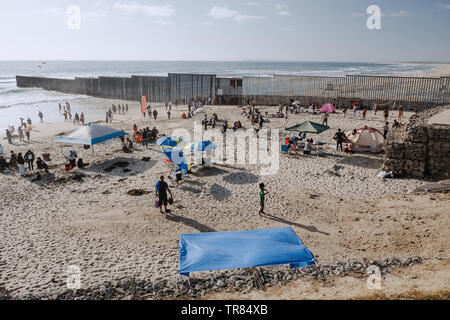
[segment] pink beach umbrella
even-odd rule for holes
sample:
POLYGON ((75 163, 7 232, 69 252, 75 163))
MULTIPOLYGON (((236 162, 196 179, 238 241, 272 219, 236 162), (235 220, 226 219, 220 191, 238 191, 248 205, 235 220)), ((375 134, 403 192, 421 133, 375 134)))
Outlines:
POLYGON ((325 104, 325 106, 324 104, 320 110, 321 113, 335 113, 336 111, 335 107, 331 104, 325 104))

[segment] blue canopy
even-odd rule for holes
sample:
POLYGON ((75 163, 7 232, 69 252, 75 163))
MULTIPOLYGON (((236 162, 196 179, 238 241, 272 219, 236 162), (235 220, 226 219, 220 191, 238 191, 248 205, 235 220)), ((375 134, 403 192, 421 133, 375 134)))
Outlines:
POLYGON ((171 162, 178 166, 180 168, 184 170, 191 170, 191 166, 190 165, 187 161, 182 150, 181 149, 162 146, 161 148, 163 152, 171 162))
POLYGON ((184 148, 192 151, 197 151, 201 152, 206 151, 212 151, 212 150, 217 148, 217 146, 213 143, 210 141, 200 141, 188 145, 184 148))
POLYGON ((185 143, 182 138, 178 137, 173 137, 167 136, 169 137, 164 137, 158 140, 157 143, 159 146, 164 147, 182 147, 186 144, 185 143))
POLYGON ((123 136, 129 135, 122 131, 113 128, 102 126, 95 124, 89 124, 84 126, 64 136, 61 136, 54 140, 55 142, 76 144, 90 145, 90 146, 109 140, 123 136))
POLYGON ((314 256, 303 244, 292 228, 288 227, 280 228, 249 231, 223 232, 180 235, 180 253, 179 270, 180 274, 187 275, 191 272, 219 270, 238 268, 243 268, 289 264, 291 268, 304 267, 315 264, 314 256))

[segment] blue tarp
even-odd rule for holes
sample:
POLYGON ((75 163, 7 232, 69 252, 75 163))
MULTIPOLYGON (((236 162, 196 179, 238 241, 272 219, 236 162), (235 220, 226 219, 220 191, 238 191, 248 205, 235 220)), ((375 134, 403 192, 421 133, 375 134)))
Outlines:
POLYGON ((288 227, 281 228, 249 231, 225 232, 204 233, 198 234, 188 234, 180 235, 180 253, 179 270, 180 274, 187 275, 191 272, 219 270, 267 266, 289 264, 291 268, 304 267, 315 264, 314 256, 303 244, 292 228, 288 227))

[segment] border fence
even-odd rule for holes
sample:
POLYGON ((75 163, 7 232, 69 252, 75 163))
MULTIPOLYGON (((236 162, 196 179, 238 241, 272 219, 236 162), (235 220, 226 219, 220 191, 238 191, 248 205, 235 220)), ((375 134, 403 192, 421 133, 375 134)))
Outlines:
POLYGON ((350 75, 343 77, 302 76, 278 75, 267 77, 221 78, 215 75, 195 74, 179 74, 171 73, 166 77, 140 76, 132 76, 128 78, 111 77, 63 79, 16 76, 18 87, 36 87, 48 90, 76 94, 80 94, 103 98, 139 101, 142 95, 146 95, 149 102, 158 103, 169 101, 177 102, 186 104, 196 98, 205 99, 211 98, 217 104, 244 104, 249 100, 261 105, 277 105, 281 103, 287 103, 293 99, 301 100, 303 104, 330 102, 339 106, 354 101, 361 101, 365 106, 370 107, 375 103, 384 103, 396 100, 407 108, 427 108, 440 105, 450 104, 450 77, 433 78, 413 77, 373 76, 350 75))

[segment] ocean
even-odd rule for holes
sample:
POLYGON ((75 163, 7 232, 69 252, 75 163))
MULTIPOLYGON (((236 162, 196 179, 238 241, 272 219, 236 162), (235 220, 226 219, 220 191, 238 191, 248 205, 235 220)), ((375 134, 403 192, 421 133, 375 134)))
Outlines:
POLYGON ((215 74, 220 77, 264 76, 279 75, 343 76, 348 75, 386 75, 419 74, 432 71, 437 66, 430 64, 414 64, 410 63, 394 64, 361 63, 339 62, 265 62, 249 61, 223 62, 153 61, 0 61, 0 129, 2 133, 10 125, 18 126, 20 122, 19 117, 30 118, 34 123, 38 123, 38 111, 44 112, 44 122, 52 122, 63 121, 58 112, 58 103, 77 101, 77 105, 71 109, 77 112, 85 112, 86 117, 103 115, 110 106, 109 104, 103 107, 89 108, 88 104, 78 103, 89 97, 78 95, 72 95, 46 91, 41 89, 28 89, 17 88, 15 79, 16 75, 63 78, 111 76, 151 75, 156 76, 165 76, 169 73, 186 73, 215 74))

